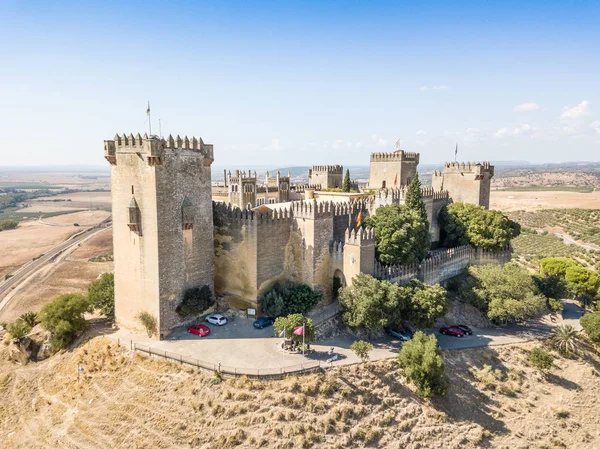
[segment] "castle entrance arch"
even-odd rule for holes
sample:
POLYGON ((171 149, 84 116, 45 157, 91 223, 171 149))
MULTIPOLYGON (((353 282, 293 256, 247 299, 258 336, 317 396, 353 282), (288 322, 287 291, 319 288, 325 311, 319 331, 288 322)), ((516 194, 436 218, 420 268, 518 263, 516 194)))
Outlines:
POLYGON ((338 269, 336 269, 333 275, 332 284, 332 299, 337 302, 339 295, 339 290, 346 287, 346 280, 344 275, 342 271, 338 269))

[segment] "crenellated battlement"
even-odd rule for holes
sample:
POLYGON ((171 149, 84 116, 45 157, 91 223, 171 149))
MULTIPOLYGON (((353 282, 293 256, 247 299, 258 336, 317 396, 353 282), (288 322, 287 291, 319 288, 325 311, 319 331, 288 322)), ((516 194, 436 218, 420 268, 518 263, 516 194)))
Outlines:
POLYGON ((343 174, 343 166, 341 165, 313 165, 311 169, 309 169, 309 175, 316 172, 326 173, 337 174, 343 174))
MULTIPOLYGON (((487 160, 483 162, 445 162, 443 172, 446 173, 456 172, 457 173, 471 173, 477 175, 482 175, 486 173, 490 174, 492 177, 494 173, 494 166, 490 164, 487 160)), ((440 171, 436 170, 433 172, 433 176, 441 176, 442 174, 440 171)))
POLYGON ((371 153, 370 158, 370 162, 399 162, 412 162, 419 163, 420 154, 415 152, 406 152, 403 150, 399 150, 394 152, 383 152, 371 153))
POLYGON ((358 246, 370 244, 374 244, 374 228, 360 228, 358 229, 348 229, 345 234, 345 245, 354 245, 358 246))
POLYGON ((213 144, 205 144, 201 138, 184 136, 182 139, 178 134, 175 139, 170 135, 165 139, 156 136, 140 135, 138 132, 136 135, 116 134, 113 140, 104 140, 105 158, 113 165, 117 163, 117 153, 134 153, 141 156, 146 155, 149 165, 160 165, 165 154, 165 149, 172 150, 188 150, 192 152, 199 153, 205 158, 205 165, 210 165, 214 161, 213 144))
POLYGON ((278 222, 287 221, 291 222, 294 217, 292 210, 288 208, 276 209, 265 211, 256 211, 234 207, 228 204, 217 202, 213 202, 213 211, 219 220, 228 222, 234 225, 244 225, 248 226, 265 225, 273 224, 278 222))
POLYGON ((306 200, 296 201, 291 204, 291 208, 295 216, 301 218, 312 218, 310 219, 325 217, 333 215, 333 202, 328 202, 318 201, 314 200, 306 200))
POLYGON ((232 175, 231 170, 227 174, 227 178, 228 182, 232 183, 247 182, 256 182, 257 178, 257 174, 256 171, 252 172, 252 170, 248 170, 247 172, 243 170, 235 170, 235 174, 232 175))
MULTIPOLYGON (((374 194, 379 203, 391 204, 392 203, 400 203, 405 200, 408 190, 407 186, 402 186, 398 188, 389 188, 381 189, 374 194)), ((421 199, 428 199, 438 200, 442 199, 449 199, 449 193, 446 191, 437 191, 431 186, 421 187, 421 199)))

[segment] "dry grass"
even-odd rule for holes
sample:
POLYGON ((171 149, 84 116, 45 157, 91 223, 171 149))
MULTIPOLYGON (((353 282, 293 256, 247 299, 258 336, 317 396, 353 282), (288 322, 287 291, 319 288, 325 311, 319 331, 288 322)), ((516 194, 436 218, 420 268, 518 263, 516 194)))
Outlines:
POLYGON ((559 367, 546 379, 523 363, 530 345, 504 347, 496 351, 486 348, 445 353, 452 384, 448 397, 429 402, 420 399, 401 381, 393 360, 338 368, 327 372, 279 381, 258 381, 245 378, 228 379, 214 386, 213 376, 159 360, 134 356, 99 336, 71 353, 60 354, 41 364, 19 367, 0 361, 0 440, 5 448, 66 447, 96 447, 308 448, 380 447, 384 448, 493 447, 562 447, 555 444, 565 444, 570 448, 598 447, 600 429, 596 415, 600 378, 593 374, 600 365, 600 359, 588 350, 582 352, 589 361, 559 359, 559 367), (84 367, 84 376, 77 382, 77 365, 84 367))

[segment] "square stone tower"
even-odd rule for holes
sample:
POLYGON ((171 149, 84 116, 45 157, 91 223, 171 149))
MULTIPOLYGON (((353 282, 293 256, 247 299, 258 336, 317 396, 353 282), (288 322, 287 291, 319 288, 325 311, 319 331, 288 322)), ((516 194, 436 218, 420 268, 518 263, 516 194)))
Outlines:
POLYGON ((211 192, 211 165, 213 161, 213 146, 206 144, 199 138, 174 138, 143 137, 139 135, 119 136, 104 142, 105 158, 110 162, 115 270, 115 312, 117 324, 130 328, 142 328, 136 317, 142 311, 152 314, 158 321, 157 333, 162 338, 182 321, 175 310, 186 288, 208 285, 214 294, 213 218, 211 192))
POLYGON ((229 204, 236 205, 241 209, 246 209, 249 204, 252 208, 256 206, 257 180, 256 170, 253 174, 250 169, 248 172, 236 170, 233 177, 229 171, 227 179, 229 198, 229 204))
POLYGON ((319 186, 323 189, 330 188, 342 188, 344 174, 342 165, 320 165, 316 166, 314 164, 308 173, 309 179, 309 185, 314 186, 319 186))
POLYGON ((442 172, 434 171, 432 178, 432 185, 435 191, 439 191, 446 190, 454 202, 462 202, 474 204, 489 208, 491 178, 494 176, 494 166, 487 162, 475 163, 477 162, 446 162, 442 172))
POLYGON ((370 160, 370 167, 369 188, 377 190, 384 188, 397 188, 408 185, 415 176, 419 162, 419 153, 410 152, 406 152, 401 149, 391 153, 371 153, 370 160))

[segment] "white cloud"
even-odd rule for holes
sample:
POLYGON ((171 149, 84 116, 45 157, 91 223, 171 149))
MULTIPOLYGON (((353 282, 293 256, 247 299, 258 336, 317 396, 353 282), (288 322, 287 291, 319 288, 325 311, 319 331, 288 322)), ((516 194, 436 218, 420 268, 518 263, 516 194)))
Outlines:
POLYGON ((373 143, 374 143, 378 146, 387 146, 388 141, 380 137, 375 134, 371 135, 373 143))
POLYGON ((540 106, 536 103, 524 103, 518 105, 514 107, 514 111, 519 112, 527 112, 536 111, 540 109, 540 106))
POLYGON ((425 136, 428 134, 423 130, 418 130, 416 133, 417 136, 425 136))
POLYGON ((600 121, 595 121, 590 124, 590 127, 595 130, 596 134, 600 136, 600 121))
POLYGON ((465 136, 465 140, 470 141, 476 141, 481 139, 483 135, 482 131, 477 128, 468 128, 466 131, 465 136))
POLYGON ((498 129, 494 135, 495 137, 500 138, 508 136, 517 136, 532 135, 536 130, 536 128, 528 124, 522 124, 524 125, 519 125, 512 129, 507 128, 505 127, 498 129))
POLYGON ((582 118, 591 114, 591 104, 587 100, 583 100, 580 104, 571 108, 565 106, 561 115, 561 119, 568 120, 577 120, 582 118))

